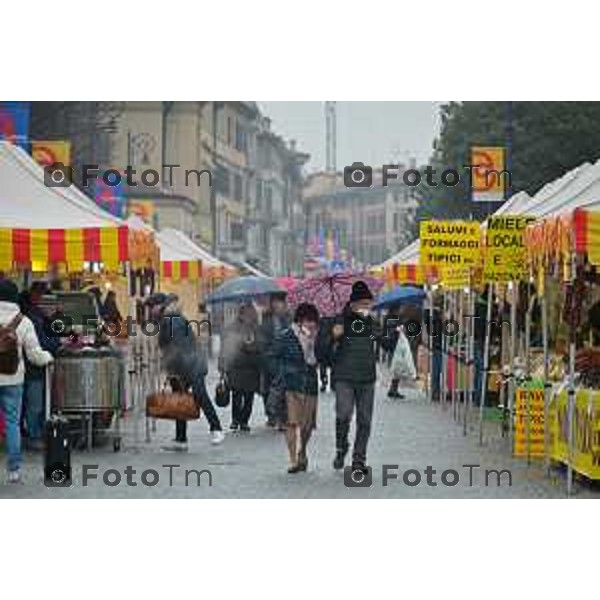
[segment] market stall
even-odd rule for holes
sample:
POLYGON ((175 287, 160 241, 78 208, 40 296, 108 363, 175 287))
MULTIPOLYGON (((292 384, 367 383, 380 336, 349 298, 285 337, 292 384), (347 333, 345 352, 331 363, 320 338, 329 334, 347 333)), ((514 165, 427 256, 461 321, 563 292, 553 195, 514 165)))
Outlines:
MULTIPOLYGON (((121 307, 128 307, 127 297, 128 281, 132 257, 152 261, 152 257, 147 255, 147 237, 134 236, 125 222, 99 209, 75 187, 50 187, 44 184, 44 169, 32 160, 23 150, 8 143, 0 142, 0 272, 25 287, 36 277, 52 280, 53 294, 47 300, 47 305, 59 308, 67 305, 80 316, 86 315, 100 317, 98 301, 91 302, 86 310, 81 308, 90 297, 87 293, 76 293, 92 282, 107 289, 114 286, 115 291, 122 290, 121 307)), ((56 371, 60 372, 63 359, 69 353, 70 365, 78 355, 83 366, 83 355, 91 345, 112 347, 111 340, 99 335, 90 335, 85 322, 74 319, 73 335, 64 339, 56 363, 56 371)), ((88 417, 89 430, 98 421, 97 414, 106 414, 106 402, 94 407, 89 402, 71 411, 74 406, 65 404, 65 398, 72 397, 71 389, 63 386, 59 395, 53 395, 53 409, 88 417)), ((125 406, 125 394, 120 392, 118 399, 110 407, 115 415, 125 406)), ((123 361, 119 361, 114 376, 120 378, 123 372, 123 361)), ((94 395, 98 402, 101 395, 94 395)))

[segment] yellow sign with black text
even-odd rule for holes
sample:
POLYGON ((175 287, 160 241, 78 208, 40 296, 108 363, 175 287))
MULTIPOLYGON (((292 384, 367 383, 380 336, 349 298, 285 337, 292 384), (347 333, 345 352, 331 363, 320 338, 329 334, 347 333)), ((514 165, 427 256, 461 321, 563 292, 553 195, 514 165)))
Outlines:
POLYGON ((578 473, 594 480, 600 480, 600 391, 587 389, 576 389, 573 429, 573 448, 570 454, 568 444, 569 434, 568 411, 568 391, 564 390, 554 399, 549 408, 549 428, 550 426, 551 459, 567 464, 570 456, 573 469, 578 473))
POLYGON ((544 410, 544 388, 517 388, 516 392, 514 434, 514 457, 544 457, 545 425, 544 410))
POLYGON ((536 220, 532 217, 521 215, 503 215, 490 217, 487 223, 484 252, 484 277, 487 282, 504 282, 524 280, 528 278, 526 249, 524 241, 525 228, 536 220))
POLYGON ((456 269, 467 269, 475 265, 480 255, 480 226, 478 222, 463 220, 451 220, 445 221, 430 220, 420 222, 420 263, 425 266, 446 267, 456 269))

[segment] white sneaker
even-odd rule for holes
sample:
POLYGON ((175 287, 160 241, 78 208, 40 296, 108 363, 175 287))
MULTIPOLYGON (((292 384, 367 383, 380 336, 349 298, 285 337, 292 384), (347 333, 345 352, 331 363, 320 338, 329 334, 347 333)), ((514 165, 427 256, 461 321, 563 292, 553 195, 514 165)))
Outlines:
POLYGON ((225 439, 225 435, 223 431, 214 431, 211 433, 212 437, 211 443, 215 445, 222 444, 225 439))
POLYGON ((21 476, 20 471, 16 470, 14 471, 9 471, 8 476, 8 483, 15 484, 19 483, 21 480, 21 476))

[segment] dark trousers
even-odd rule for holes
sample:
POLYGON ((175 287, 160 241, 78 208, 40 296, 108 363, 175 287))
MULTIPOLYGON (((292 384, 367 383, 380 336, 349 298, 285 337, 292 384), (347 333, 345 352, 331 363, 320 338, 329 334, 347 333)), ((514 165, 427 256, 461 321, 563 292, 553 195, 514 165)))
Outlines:
POLYGON ((336 441, 337 451, 345 455, 349 449, 348 436, 350 427, 355 407, 356 407, 356 433, 352 458, 353 462, 366 462, 367 448, 370 435, 374 403, 375 384, 353 384, 343 381, 336 381, 335 389, 336 399, 336 441))
POLYGON ((266 411, 269 421, 276 424, 283 424, 287 423, 287 403, 285 391, 279 384, 272 382, 265 400, 266 411))
MULTIPOLYGON (((207 420, 211 431, 218 431, 222 430, 221 424, 213 404, 206 388, 204 376, 193 377, 190 383, 186 378, 176 377, 170 377, 170 383, 171 387, 174 392, 186 391, 190 389, 196 401, 199 405, 207 420)), ((176 442, 187 442, 187 421, 176 420, 176 442)))
POLYGON ((233 389, 232 392, 232 422, 239 425, 248 425, 252 412, 254 396, 254 391, 244 391, 233 389))

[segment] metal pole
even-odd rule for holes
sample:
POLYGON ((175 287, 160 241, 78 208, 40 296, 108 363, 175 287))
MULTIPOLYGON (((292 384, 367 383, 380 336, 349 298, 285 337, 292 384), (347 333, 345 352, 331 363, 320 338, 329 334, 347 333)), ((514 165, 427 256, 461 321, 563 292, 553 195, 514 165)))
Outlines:
MULTIPOLYGON (((531 314, 533 307, 534 297, 528 292, 528 304, 525 319, 525 342, 524 346, 525 350, 525 380, 529 380, 530 370, 530 346, 531 324, 531 314)), ((526 443, 527 463, 530 464, 531 460, 531 403, 530 390, 528 389, 525 396, 526 400, 526 424, 526 443)), ((532 278, 530 272, 530 282, 532 278)))
POLYGON ((538 294, 541 304, 542 330, 543 356, 544 390, 544 466, 547 475, 550 467, 549 444, 549 424, 548 420, 549 416, 550 385, 549 380, 549 351, 548 328, 548 323, 547 302, 545 292, 546 285, 545 284, 546 274, 544 265, 540 268, 544 269, 542 276, 543 282, 543 290, 538 290, 538 294))
MULTIPOLYGON (((452 385, 450 390, 451 398, 452 416, 453 420, 457 420, 456 392, 457 376, 458 372, 457 365, 456 349, 455 338, 448 339, 449 354, 452 358, 452 385)), ((449 320, 455 319, 456 311, 456 291, 451 291, 449 297, 449 320)))
MULTIPOLYGON (((568 393, 568 449, 567 482, 567 497, 572 496, 573 480, 574 437, 574 423, 576 396, 575 387, 575 337, 576 333, 574 323, 575 316, 572 309, 569 317, 569 336, 570 340, 569 347, 569 374, 568 378, 569 382, 568 393)), ((571 278, 572 292, 574 294, 576 278, 576 262, 575 253, 571 252, 571 278)))
POLYGON ((458 378, 456 382, 457 394, 457 418, 460 422, 462 416, 460 412, 462 410, 464 413, 465 393, 463 384, 464 368, 464 363, 461 357, 462 344, 461 341, 461 327, 463 316, 463 310, 464 298, 463 291, 461 288, 457 293, 458 302, 456 322, 460 325, 458 331, 455 337, 455 343, 458 378), (461 397, 463 404, 461 409, 461 397))
POLYGON ((515 282, 511 282, 512 289, 511 300, 511 320, 510 325, 511 327, 509 360, 510 360, 508 380, 508 396, 507 400, 509 423, 509 445, 512 449, 514 441, 514 423, 513 412, 515 393, 515 375, 514 371, 515 365, 515 351, 517 339, 517 314, 518 288, 515 282))
POLYGON ((479 423, 479 444, 483 445, 483 427, 484 407, 486 392, 488 371, 489 367, 490 332, 490 324, 492 313, 492 306, 494 290, 494 286, 491 282, 488 287, 488 292, 487 307, 485 329, 484 354, 483 359, 483 370, 481 376, 480 388, 479 423))
POLYGON ((468 420, 473 403, 474 389, 474 373, 473 364, 474 342, 474 292, 470 285, 467 290, 468 298, 469 312, 470 318, 468 319, 467 332, 467 350, 466 354, 467 372, 467 383, 465 393, 465 408, 463 418, 463 435, 467 436, 468 420))
POLYGON ((426 393, 428 402, 432 402, 433 376, 433 359, 431 338, 430 334, 431 330, 431 323, 433 319, 433 293, 430 285, 426 285, 425 289, 428 302, 427 301, 429 312, 429 328, 427 328, 427 322, 425 321, 427 312, 424 312, 424 320, 422 326, 423 335, 427 330, 428 375, 425 380, 426 382, 426 393))
POLYGON ((441 383, 440 388, 440 401, 445 409, 446 403, 446 391, 447 375, 448 363, 447 359, 448 353, 447 339, 446 336, 442 335, 443 325, 447 318, 447 308, 448 304, 447 291, 443 289, 443 297, 442 316, 438 335, 442 336, 441 344, 442 350, 441 352, 442 356, 441 383))

